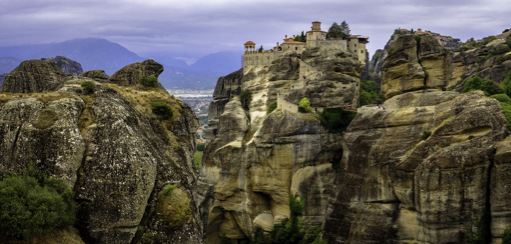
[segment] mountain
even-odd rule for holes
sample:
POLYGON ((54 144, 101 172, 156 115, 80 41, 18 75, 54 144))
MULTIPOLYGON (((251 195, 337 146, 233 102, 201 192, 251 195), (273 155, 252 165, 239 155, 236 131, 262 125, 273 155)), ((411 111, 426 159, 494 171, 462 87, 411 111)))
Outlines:
POLYGON ((196 62, 190 66, 191 69, 203 71, 209 71, 220 74, 228 74, 240 69, 242 66, 242 60, 243 52, 226 51, 222 51, 224 52, 219 52, 208 55, 200 59, 196 62))
POLYGON ((63 56, 76 61, 80 63, 84 71, 99 69, 105 70, 107 74, 111 75, 116 71, 130 63, 143 61, 145 59, 132 52, 118 44, 104 39, 96 38, 86 38, 82 39, 75 39, 55 44, 29 56, 29 58, 36 59, 63 56))

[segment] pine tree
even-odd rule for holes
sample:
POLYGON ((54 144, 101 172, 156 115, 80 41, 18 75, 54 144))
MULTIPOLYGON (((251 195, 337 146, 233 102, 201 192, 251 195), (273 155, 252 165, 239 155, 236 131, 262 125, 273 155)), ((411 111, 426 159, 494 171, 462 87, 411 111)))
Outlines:
POLYGON ((342 36, 340 36, 344 39, 350 36, 351 35, 349 26, 346 21, 343 21, 340 26, 341 32, 342 32, 342 36))
POLYGON ((335 22, 334 22, 330 28, 329 29, 327 33, 327 38, 342 38, 343 32, 340 25, 335 22))

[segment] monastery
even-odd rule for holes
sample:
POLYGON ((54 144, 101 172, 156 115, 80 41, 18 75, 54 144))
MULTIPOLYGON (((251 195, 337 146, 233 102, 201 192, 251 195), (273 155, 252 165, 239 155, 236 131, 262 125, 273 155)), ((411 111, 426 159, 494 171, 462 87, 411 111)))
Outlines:
POLYGON ((326 39, 327 32, 321 30, 321 22, 315 21, 312 24, 311 30, 306 33, 306 43, 302 42, 294 41, 294 36, 288 38, 286 34, 283 43, 269 50, 256 50, 256 43, 249 41, 244 44, 245 50, 243 57, 243 66, 244 70, 258 66, 269 66, 273 61, 281 56, 285 53, 292 52, 299 54, 310 48, 319 47, 328 49, 332 49, 348 50, 356 53, 360 62, 365 65, 366 59, 366 45, 368 42, 369 37, 366 36, 356 35, 349 36, 346 40, 340 39, 326 39))

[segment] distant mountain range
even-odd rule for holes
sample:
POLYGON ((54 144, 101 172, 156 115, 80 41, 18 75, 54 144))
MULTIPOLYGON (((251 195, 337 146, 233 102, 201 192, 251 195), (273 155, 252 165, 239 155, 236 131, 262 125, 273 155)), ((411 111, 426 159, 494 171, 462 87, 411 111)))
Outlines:
POLYGON ((82 65, 84 71, 98 69, 102 69, 109 75, 111 75, 124 66, 136 62, 140 62, 147 59, 152 59, 164 65, 164 70, 159 79, 163 86, 168 89, 214 89, 214 88, 219 77, 226 75, 241 68, 241 62, 242 52, 221 52, 208 55, 200 59, 191 66, 187 66, 184 61, 170 57, 160 57, 156 58, 148 57, 142 57, 120 45, 104 39, 96 38, 87 38, 83 39, 76 39, 54 44, 30 45, 25 45, 6 47, 0 47, 0 73, 8 73, 18 66, 23 60, 47 58, 59 56, 63 56, 78 62, 82 65))

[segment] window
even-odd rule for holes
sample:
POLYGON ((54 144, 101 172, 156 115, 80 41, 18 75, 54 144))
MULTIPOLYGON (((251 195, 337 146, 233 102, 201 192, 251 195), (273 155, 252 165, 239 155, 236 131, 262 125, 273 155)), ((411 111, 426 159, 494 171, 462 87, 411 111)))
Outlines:
POLYGON ((361 50, 361 54, 362 53, 365 51, 361 50))
POLYGON ((295 46, 295 50, 298 50, 297 46, 296 48, 295 46))

